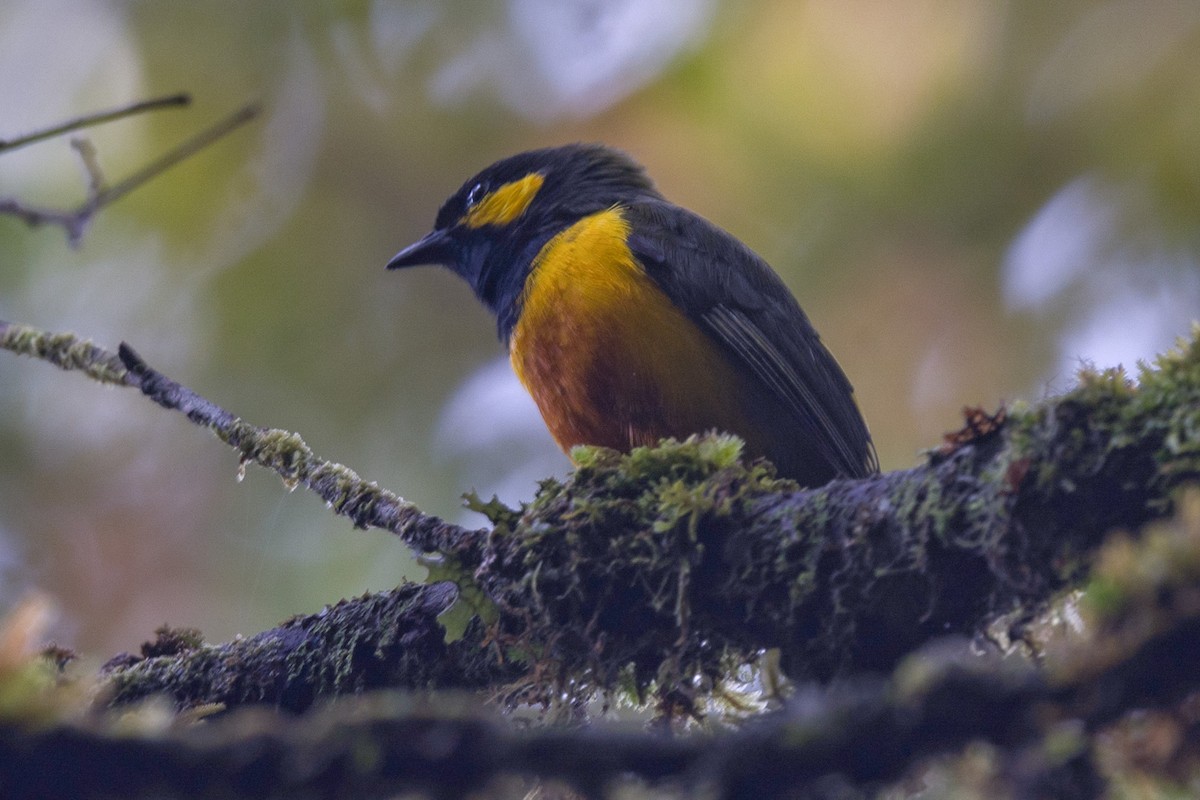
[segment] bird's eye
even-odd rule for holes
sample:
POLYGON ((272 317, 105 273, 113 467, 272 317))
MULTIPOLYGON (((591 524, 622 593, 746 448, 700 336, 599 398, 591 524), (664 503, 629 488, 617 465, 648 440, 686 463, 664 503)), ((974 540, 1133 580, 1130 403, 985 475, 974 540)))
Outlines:
POLYGON ((482 183, 476 183, 468 193, 465 203, 465 207, 468 211, 475 206, 478 202, 482 200, 486 193, 486 186, 482 183))

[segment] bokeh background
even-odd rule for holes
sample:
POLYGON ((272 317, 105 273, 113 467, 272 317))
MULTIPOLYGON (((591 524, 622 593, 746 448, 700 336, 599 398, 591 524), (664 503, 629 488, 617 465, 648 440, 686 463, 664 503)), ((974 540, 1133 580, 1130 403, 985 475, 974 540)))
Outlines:
MULTIPOLYGON (((76 251, 60 232, 0 218, 0 318, 79 333, 110 345, 128 339, 152 364, 255 423, 296 429, 318 451, 397 491, 429 512, 476 523, 458 498, 471 488, 515 502, 533 496, 536 479, 569 469, 509 371, 489 317, 457 279, 432 269, 385 274, 388 257, 427 230, 442 199, 487 162, 526 148, 585 139, 622 147, 646 164, 665 194, 734 232, 779 269, 853 380, 886 469, 906 468, 960 421, 960 407, 1033 399, 1069 386, 1080 361, 1131 366, 1171 345, 1200 311, 1200 2, 1142 0, 1003 2, 999 0, 424 0, 350 3, 9 0, 0 5, 0 138, 88 112, 182 89, 195 95, 193 108, 145 115, 87 132, 113 181, 247 102, 262 100, 265 116, 103 212, 76 251)), ((257 469, 238 482, 235 456, 201 430, 131 394, 0 352, 0 611, 36 589, 57 602, 56 639, 99 657, 134 647, 161 623, 199 626, 212 640, 261 630, 292 614, 422 574, 396 540, 329 516, 319 501, 257 469)), ((65 208, 83 198, 83 175, 66 138, 0 156, 0 195, 65 208)))

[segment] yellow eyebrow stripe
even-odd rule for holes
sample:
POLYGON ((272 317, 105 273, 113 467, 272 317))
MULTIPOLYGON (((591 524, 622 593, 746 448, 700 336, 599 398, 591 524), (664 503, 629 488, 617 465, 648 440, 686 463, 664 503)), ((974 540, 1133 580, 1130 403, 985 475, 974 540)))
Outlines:
POLYGON ((486 225, 502 226, 510 223, 524 212, 530 204, 543 184, 545 178, 539 173, 531 173, 520 179, 507 183, 492 191, 476 204, 461 218, 460 223, 470 228, 479 228, 486 225))

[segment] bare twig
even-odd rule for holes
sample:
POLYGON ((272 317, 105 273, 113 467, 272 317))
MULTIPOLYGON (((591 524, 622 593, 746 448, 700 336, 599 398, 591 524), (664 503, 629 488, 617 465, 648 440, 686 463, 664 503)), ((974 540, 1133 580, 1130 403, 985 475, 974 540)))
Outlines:
MULTIPOLYGON (((130 192, 248 122, 258 115, 261 109, 256 103, 243 108, 206 130, 198 134, 126 178, 105 188, 90 144, 74 144, 83 159, 89 179, 88 198, 74 211, 40 208, 27 205, 14 198, 0 198, 0 214, 17 217, 31 226, 54 224, 65 228, 70 246, 77 246, 94 217, 101 209, 115 202, 130 192)), ((53 130, 58 133, 75 128, 60 126, 53 130)))
POLYGON ((118 108, 82 116, 51 127, 9 140, 0 139, 0 153, 18 148, 87 127, 102 124, 148 111, 166 108, 188 106, 191 101, 190 95, 183 93, 171 95, 138 102, 118 108))
POLYGON ((92 201, 91 213, 106 205, 110 204, 173 166, 186 159, 255 118, 261 111, 259 104, 251 104, 240 109, 228 117, 183 143, 157 160, 149 164, 125 179, 98 193, 92 201))
POLYGON ((31 227, 43 225, 59 225, 66 230, 69 243, 74 247, 80 240, 90 219, 90 214, 86 217, 81 216, 78 211, 68 211, 40 208, 28 206, 13 198, 0 198, 0 215, 13 216, 25 222, 31 227))
POLYGON ((79 137, 71 139, 71 145, 79 155, 88 180, 88 197, 94 197, 103 192, 106 182, 98 161, 98 155, 95 147, 88 138, 79 137))

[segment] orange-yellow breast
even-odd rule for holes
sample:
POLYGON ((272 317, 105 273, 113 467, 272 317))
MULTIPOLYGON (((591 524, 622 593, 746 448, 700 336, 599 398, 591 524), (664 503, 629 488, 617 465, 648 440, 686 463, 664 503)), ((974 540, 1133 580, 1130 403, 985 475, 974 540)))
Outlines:
POLYGON ((522 310, 510 340, 510 355, 516 373, 535 400, 554 438, 564 450, 581 443, 624 449, 654 443, 667 436, 681 437, 713 429, 735 432, 746 439, 751 452, 765 453, 767 446, 748 410, 742 379, 709 338, 675 306, 635 260, 626 243, 629 227, 618 207, 585 217, 553 238, 536 257, 524 289, 522 310))

